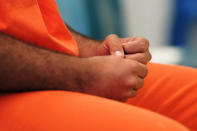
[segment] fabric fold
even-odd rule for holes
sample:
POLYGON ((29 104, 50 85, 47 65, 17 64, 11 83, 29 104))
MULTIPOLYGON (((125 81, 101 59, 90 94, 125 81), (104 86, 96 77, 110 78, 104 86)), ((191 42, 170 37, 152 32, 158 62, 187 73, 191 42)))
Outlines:
POLYGON ((73 38, 60 16, 56 2, 53 0, 1 0, 0 3, 0 31, 15 37, 21 40, 43 47, 53 50, 72 55, 78 56, 79 54, 78 47, 76 42, 73 38))

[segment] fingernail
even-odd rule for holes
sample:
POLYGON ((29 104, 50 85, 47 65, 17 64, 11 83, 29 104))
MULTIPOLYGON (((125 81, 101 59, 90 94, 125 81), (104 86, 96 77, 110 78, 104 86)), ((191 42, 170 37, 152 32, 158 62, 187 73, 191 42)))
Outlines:
POLYGON ((114 55, 115 53, 115 56, 118 56, 123 57, 125 55, 121 54, 123 53, 119 51, 115 51, 114 55))

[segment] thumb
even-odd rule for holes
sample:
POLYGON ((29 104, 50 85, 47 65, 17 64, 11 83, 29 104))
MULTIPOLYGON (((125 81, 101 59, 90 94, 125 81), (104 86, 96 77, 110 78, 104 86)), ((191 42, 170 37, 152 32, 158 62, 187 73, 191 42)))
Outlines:
POLYGON ((105 43, 106 45, 109 49, 111 55, 119 56, 124 58, 124 53, 123 46, 122 46, 120 38, 116 35, 114 34, 107 36, 105 40, 105 43))

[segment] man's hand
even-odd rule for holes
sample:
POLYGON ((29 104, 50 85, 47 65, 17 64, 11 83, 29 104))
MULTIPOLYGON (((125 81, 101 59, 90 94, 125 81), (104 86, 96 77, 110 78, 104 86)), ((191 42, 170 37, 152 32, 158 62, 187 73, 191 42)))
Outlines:
POLYGON ((144 78, 147 74, 147 70, 146 66, 138 62, 128 59, 124 59, 120 57, 114 56, 99 56, 87 58, 80 58, 74 57, 44 49, 32 46, 29 44, 0 33, 0 74, 4 74, 0 76, 0 92, 26 91, 39 90, 62 90, 86 93, 99 96, 122 101, 125 101, 129 98, 135 96, 138 89, 142 87, 144 78))
POLYGON ((113 34, 108 36, 107 36, 103 43, 98 47, 98 49, 97 54, 102 56, 103 55, 112 55, 121 56, 121 57, 133 60, 136 60, 141 63, 146 64, 150 61, 151 57, 152 57, 149 51, 149 41, 146 39, 141 37, 125 38, 118 38, 118 36, 113 34))
POLYGON ((138 37, 134 37, 132 38, 125 38, 121 39, 121 44, 124 49, 125 54, 125 58, 129 59, 136 60, 141 63, 146 64, 150 61, 152 57, 149 51, 149 42, 146 38, 138 37))
POLYGON ((79 48, 80 56, 84 58, 96 56, 113 55, 120 56, 127 59, 136 60, 141 63, 146 64, 150 61, 151 57, 152 57, 149 51, 149 41, 146 39, 141 37, 127 38, 120 38, 116 35, 112 34, 106 37, 104 41, 103 42, 95 40, 92 39, 78 33, 70 28, 69 29, 77 42, 79 48))
MULTIPOLYGON (((74 57, 44 49, 32 46, 29 44, 0 33, 0 59, 1 57, 0 66, 0 74, 4 74, 0 78, 0 91, 3 92, 21 91, 44 90, 65 90, 70 91, 81 92, 99 96, 117 100, 121 101, 125 101, 129 98, 135 96, 137 92, 137 90, 143 86, 144 80, 147 74, 147 67, 143 64, 129 58, 127 59, 121 58, 123 57, 113 55, 107 56, 99 56, 84 58, 80 58, 74 57), (8 81, 12 80, 12 82, 8 81)), ((123 39, 121 41, 124 51, 131 53, 136 51, 128 50, 132 47, 126 45, 127 39, 123 39)), ((112 50, 116 51, 117 47, 110 46, 112 50)), ((112 43, 116 43, 116 41, 112 40, 112 43)), ((128 58, 129 56, 133 54, 128 54, 128 58)), ((127 53, 124 57, 127 57, 127 53)))
POLYGON ((128 59, 124 59, 120 57, 115 56, 111 55, 113 56, 99 56, 86 59, 85 61, 89 63, 90 64, 84 64, 88 66, 87 67, 84 74, 82 79, 85 83, 83 84, 85 93, 91 94, 99 96, 117 100, 121 101, 125 101, 129 98, 136 96, 137 92, 137 90, 141 88, 143 86, 144 80, 147 74, 147 67, 143 64, 139 63, 139 62, 128 59))

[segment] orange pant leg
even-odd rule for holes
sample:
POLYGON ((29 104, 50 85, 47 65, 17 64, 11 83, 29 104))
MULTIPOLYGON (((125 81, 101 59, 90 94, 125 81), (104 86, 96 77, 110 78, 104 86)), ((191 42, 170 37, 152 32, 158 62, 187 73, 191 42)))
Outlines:
POLYGON ((195 69, 185 67, 177 66, 164 65, 158 64, 152 64, 152 63, 148 65, 149 69, 149 74, 145 81, 145 85, 143 89, 140 90, 138 95, 136 98, 132 99, 129 100, 128 103, 141 107, 154 111, 174 119, 180 122, 191 129, 192 130, 197 130, 197 70, 195 69))
POLYGON ((82 94, 69 92, 57 91, 46 91, 42 92, 30 92, 26 93, 6 94, 0 94, 0 130, 3 131, 188 131, 185 127, 178 123, 165 117, 159 115, 155 113, 144 110, 127 104, 121 103, 103 98, 82 94))

